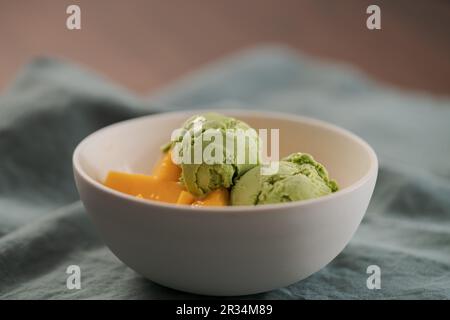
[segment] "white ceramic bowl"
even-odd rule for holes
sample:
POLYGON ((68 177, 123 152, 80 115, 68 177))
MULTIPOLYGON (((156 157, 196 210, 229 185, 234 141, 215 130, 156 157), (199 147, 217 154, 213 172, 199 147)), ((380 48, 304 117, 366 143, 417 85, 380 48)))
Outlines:
POLYGON ((285 114, 245 111, 217 111, 242 119, 255 128, 280 128, 280 156, 300 151, 310 153, 329 170, 331 177, 338 180, 341 190, 336 193, 316 199, 285 204, 255 206, 195 208, 187 206, 179 206, 135 198, 108 188, 101 183, 110 169, 141 173, 149 173, 154 164, 161 156, 160 146, 168 140, 173 129, 179 127, 187 117, 201 111, 166 113, 129 120, 106 127, 90 135, 79 144, 73 155, 74 174, 81 199, 107 245, 118 258, 131 268, 145 277, 164 286, 193 293, 209 295, 243 295, 267 291, 292 284, 321 269, 340 253, 353 236, 366 211, 375 185, 378 167, 377 158, 372 148, 356 135, 330 124, 312 119, 285 114))

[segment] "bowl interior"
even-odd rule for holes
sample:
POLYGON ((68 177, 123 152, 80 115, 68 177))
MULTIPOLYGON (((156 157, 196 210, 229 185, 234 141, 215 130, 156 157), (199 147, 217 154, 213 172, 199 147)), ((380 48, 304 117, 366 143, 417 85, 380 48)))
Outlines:
MULTIPOLYGON (((371 149, 360 139, 346 131, 325 123, 305 118, 293 116, 240 111, 219 111, 243 120, 256 129, 279 129, 280 139, 280 158, 294 152, 304 152, 312 154, 314 158, 326 166, 332 178, 337 180, 341 188, 351 185, 367 174, 372 164, 371 149)), ((169 141, 172 131, 177 128, 193 113, 187 112, 180 113, 167 113, 130 120, 107 127, 93 134, 83 141, 76 155, 79 167, 89 176, 99 182, 103 182, 108 171, 115 170, 128 172, 150 174, 156 162, 161 156, 160 146, 169 141)))

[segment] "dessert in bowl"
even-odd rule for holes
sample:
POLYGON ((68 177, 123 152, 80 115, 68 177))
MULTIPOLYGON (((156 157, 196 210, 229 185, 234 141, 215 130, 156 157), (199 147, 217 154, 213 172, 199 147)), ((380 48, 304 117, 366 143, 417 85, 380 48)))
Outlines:
MULTIPOLYGON (((216 295, 241 295, 262 292, 289 285, 306 277, 322 268, 341 252, 356 230, 367 208, 376 180, 378 165, 376 155, 369 145, 352 133, 327 123, 307 118, 283 114, 235 110, 220 112, 244 122, 254 128, 279 129, 280 155, 304 153, 313 155, 316 163, 322 164, 339 184, 339 189, 303 201, 267 201, 255 202, 255 197, 263 191, 257 188, 250 197, 242 196, 257 181, 252 177, 242 180, 255 169, 249 168, 238 177, 229 180, 232 205, 218 206, 200 205, 208 194, 198 194, 194 186, 181 191, 193 192, 194 198, 184 205, 159 201, 113 189, 104 184, 111 171, 147 175, 160 157, 162 145, 167 143, 173 131, 198 111, 166 113, 129 120, 101 129, 84 139, 75 150, 73 160, 75 178, 81 199, 105 242, 114 254, 128 266, 152 281, 172 288, 199 294, 216 295), (196 201, 200 201, 199 205, 191 205, 196 201)), ((153 182, 165 190, 165 182, 153 182)))

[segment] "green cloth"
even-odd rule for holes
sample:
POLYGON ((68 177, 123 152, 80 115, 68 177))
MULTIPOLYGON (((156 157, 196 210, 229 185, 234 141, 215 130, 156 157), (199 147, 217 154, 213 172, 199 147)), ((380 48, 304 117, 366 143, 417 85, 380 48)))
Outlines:
POLYGON ((318 62, 275 47, 265 47, 243 52, 207 67, 146 99, 140 98, 80 68, 50 59, 38 59, 26 66, 11 87, 5 90, 0 97, 0 298, 88 299, 97 298, 113 299, 196 298, 189 294, 161 287, 138 275, 124 265, 103 245, 78 198, 72 177, 71 156, 75 145, 89 133, 110 123, 153 112, 178 109, 222 107, 226 106, 283 111, 324 119, 352 130, 370 142, 377 151, 380 161, 379 179, 367 214, 356 234, 344 251, 325 268, 305 280, 285 288, 251 297, 253 298, 314 299, 381 298, 450 299, 450 100, 411 92, 399 92, 373 82, 350 67, 318 62), (70 265, 79 265, 81 269, 81 290, 66 289, 66 268, 70 265), (368 265, 379 265, 381 273, 381 290, 369 290, 366 286, 368 265))

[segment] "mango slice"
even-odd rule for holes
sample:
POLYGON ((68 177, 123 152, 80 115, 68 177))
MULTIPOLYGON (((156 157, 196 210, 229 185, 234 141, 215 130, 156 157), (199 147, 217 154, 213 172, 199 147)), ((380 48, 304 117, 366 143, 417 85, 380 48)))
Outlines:
POLYGON ((211 192, 204 198, 200 200, 198 200, 192 203, 192 206, 227 206, 229 202, 229 193, 227 189, 223 188, 219 189, 217 189, 211 192))
POLYGON ((171 153, 170 151, 165 153, 163 157, 159 162, 154 169, 153 173, 153 177, 154 176, 161 180, 168 181, 179 181, 179 180, 181 173, 181 168, 172 162, 171 153))
POLYGON ((172 162, 171 151, 165 153, 163 157, 155 167, 152 175, 135 174, 113 171, 109 172, 104 185, 115 190, 143 199, 149 199, 163 202, 174 203, 182 205, 203 206, 227 206, 229 202, 229 191, 224 188, 218 189, 211 192, 203 199, 198 199, 189 192, 185 190, 179 180, 181 173, 181 168, 172 162))
POLYGON ((141 195, 143 198, 165 202, 176 203, 183 189, 182 185, 175 181, 164 181, 153 176, 138 174, 134 174, 111 171, 108 175, 104 184, 113 189, 134 196, 141 195))
POLYGON ((190 192, 186 191, 182 191, 179 196, 178 201, 177 199, 177 204, 183 204, 188 205, 192 204, 195 200, 195 197, 190 192))

